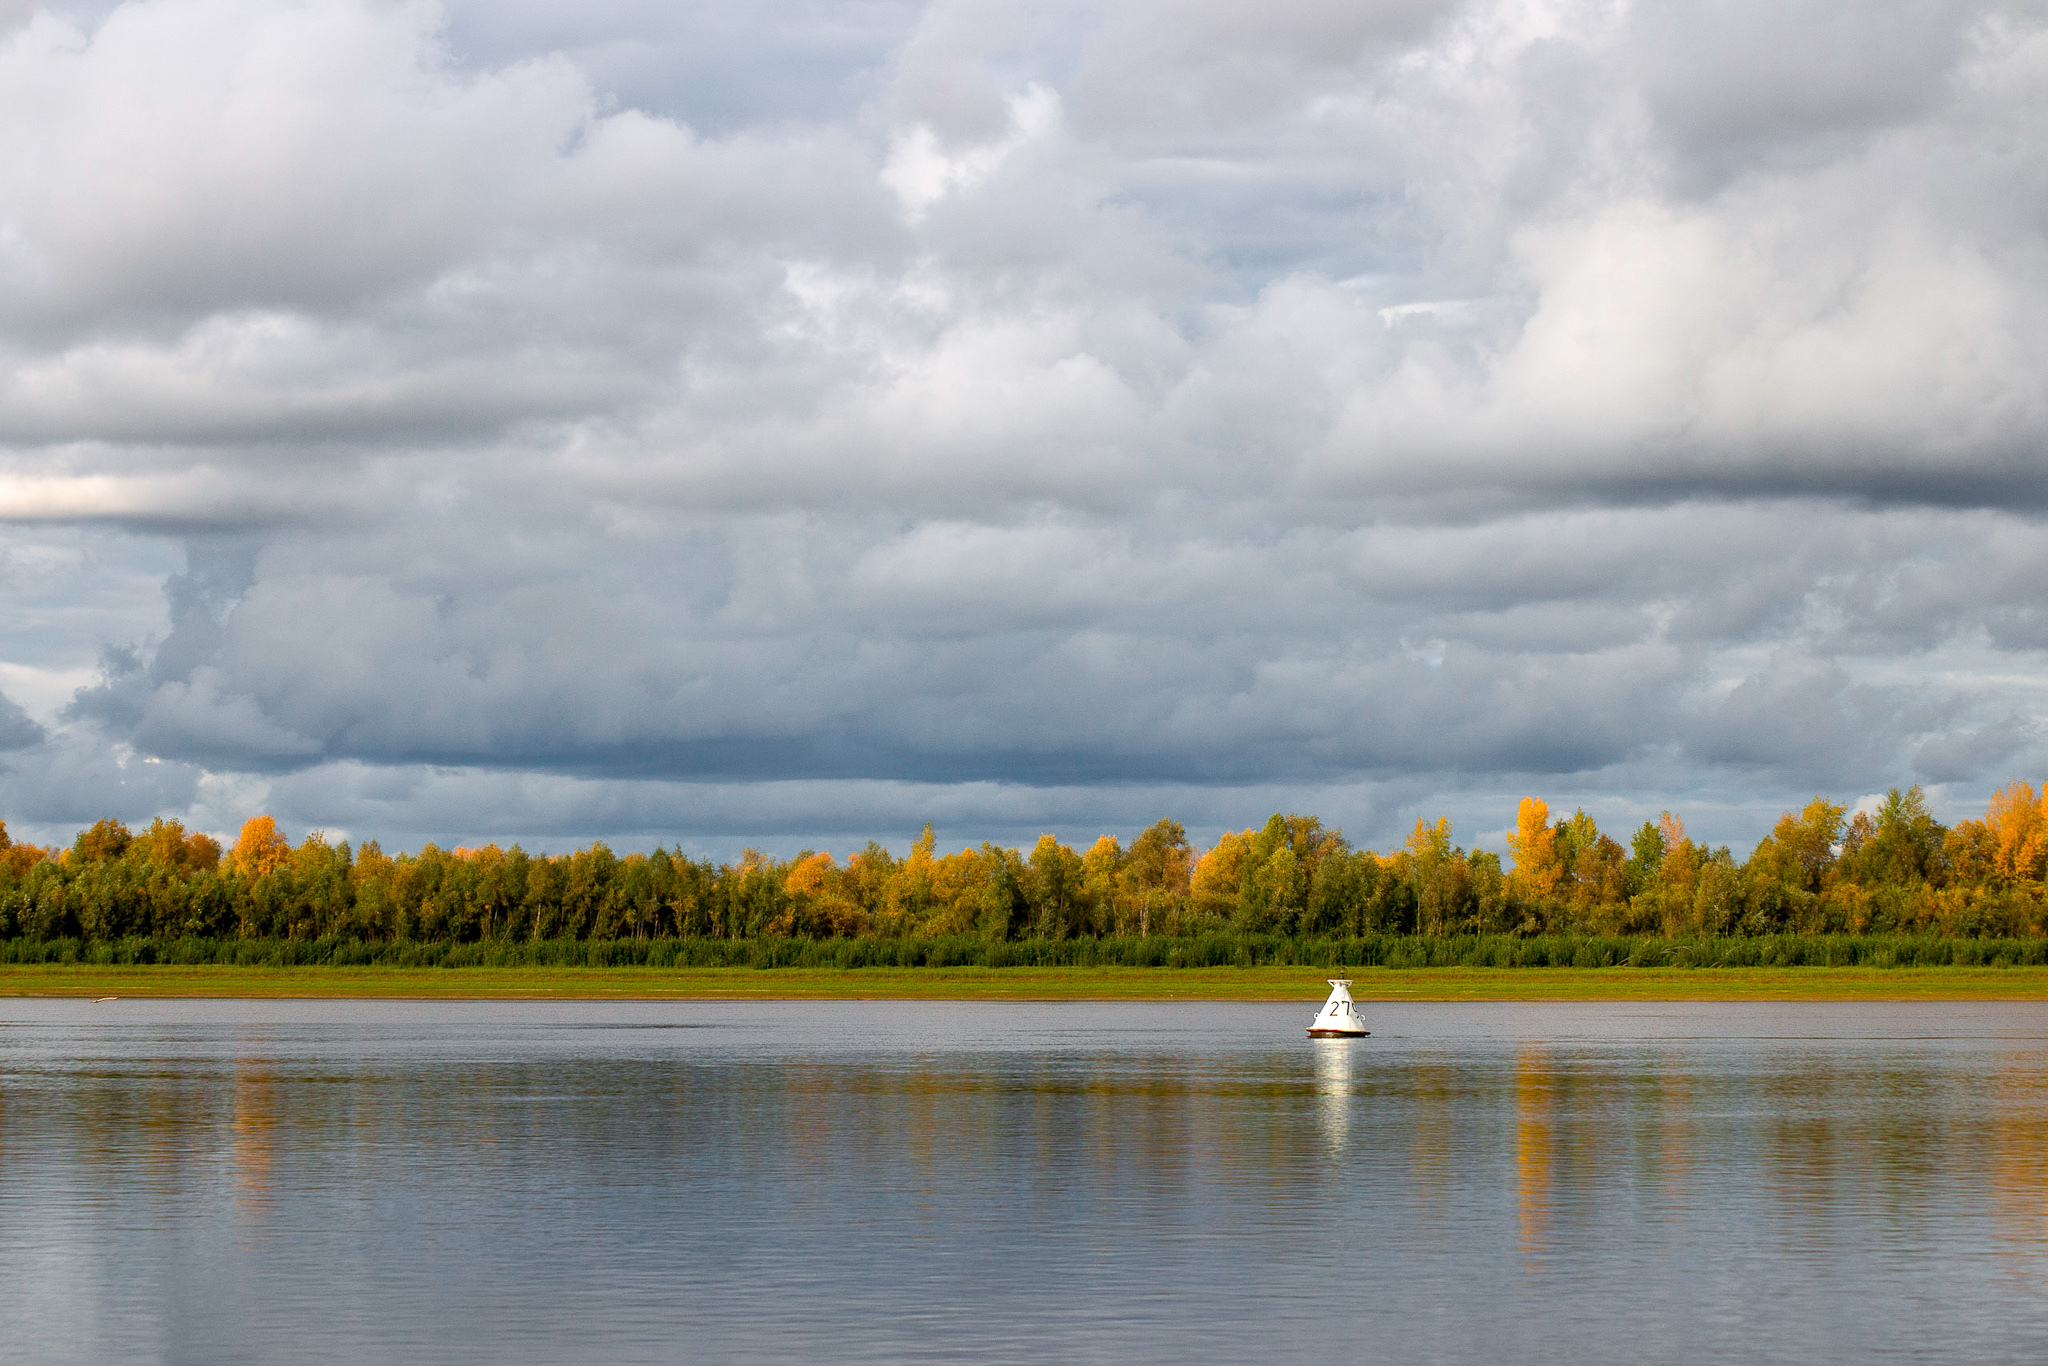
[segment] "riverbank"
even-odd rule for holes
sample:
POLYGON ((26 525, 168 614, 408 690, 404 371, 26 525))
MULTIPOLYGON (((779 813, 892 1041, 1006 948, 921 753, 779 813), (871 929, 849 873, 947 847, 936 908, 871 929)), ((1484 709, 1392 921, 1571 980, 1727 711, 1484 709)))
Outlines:
MULTIPOLYGON (((935 968, 467 968, 28 965, 0 967, 0 997, 358 998, 704 1000, 729 999, 1070 1000, 1318 1000, 1327 994, 1327 969, 1288 966, 1182 969, 1105 967, 935 968)), ((2048 1000, 2048 967, 1643 969, 1358 968, 1350 970, 1360 1000, 1823 1000, 1970 999, 2048 1000)))

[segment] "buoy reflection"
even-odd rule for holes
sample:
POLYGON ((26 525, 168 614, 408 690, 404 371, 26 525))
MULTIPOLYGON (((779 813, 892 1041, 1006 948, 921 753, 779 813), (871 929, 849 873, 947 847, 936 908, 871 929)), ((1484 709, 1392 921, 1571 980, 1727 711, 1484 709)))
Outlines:
POLYGON ((1316 1074, 1321 1126, 1326 1141, 1333 1150, 1341 1147, 1347 1137, 1351 1112, 1351 1089, 1354 1041, 1347 1039, 1320 1039, 1311 1042, 1315 1050, 1316 1074))

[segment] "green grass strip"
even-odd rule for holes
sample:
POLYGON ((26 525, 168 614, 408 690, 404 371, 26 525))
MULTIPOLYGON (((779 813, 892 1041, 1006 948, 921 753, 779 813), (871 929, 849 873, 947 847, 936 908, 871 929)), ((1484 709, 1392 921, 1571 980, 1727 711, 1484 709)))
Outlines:
MULTIPOLYGON (((0 997, 85 997, 694 1000, 882 999, 887 1000, 1320 1000, 1327 994, 1324 969, 1284 966, 1166 970, 1116 967, 994 968, 467 968, 28 965, 0 967, 0 997)), ((1362 968, 1349 971, 1362 1000, 2048 1000, 2048 968, 1918 968, 1510 969, 1453 967, 1414 969, 1362 968)))

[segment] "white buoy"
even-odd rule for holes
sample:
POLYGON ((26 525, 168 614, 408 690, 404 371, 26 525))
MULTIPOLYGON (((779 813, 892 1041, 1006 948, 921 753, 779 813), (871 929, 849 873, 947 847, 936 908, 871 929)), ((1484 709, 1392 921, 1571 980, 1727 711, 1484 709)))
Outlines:
POLYGON ((1327 979, 1332 990, 1322 1009, 1309 1026, 1307 1031, 1310 1037, 1324 1038, 1365 1036, 1370 1032, 1363 1027, 1363 1021, 1349 992, 1350 979, 1327 979))

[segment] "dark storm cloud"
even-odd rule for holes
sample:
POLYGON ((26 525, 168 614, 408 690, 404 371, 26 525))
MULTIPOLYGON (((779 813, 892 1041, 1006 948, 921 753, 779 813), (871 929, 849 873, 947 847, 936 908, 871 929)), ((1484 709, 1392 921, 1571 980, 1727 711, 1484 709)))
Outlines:
POLYGON ((1918 776, 1964 801, 2040 752, 2044 494, 2048 35, 2034 10, 1996 5, 1197 5, 513 6, 170 0, 25 12, 0 38, 0 502, 39 602, 78 592, 77 570, 25 557, 61 524, 176 538, 185 562, 120 613, 23 634, 0 679, 23 700, 0 799, 42 814, 162 804, 224 826, 266 802, 299 823, 413 835, 905 832, 920 802, 966 836, 1081 820, 1131 826, 1171 808, 1215 824, 1325 800, 1365 838, 1396 837, 1433 800, 1465 817, 1540 787, 1638 820, 1693 793, 1734 826, 1802 789, 1858 796, 1918 776))
POLYGON ((40 745, 46 737, 45 729, 38 724, 14 701, 0 694, 0 751, 21 750, 40 745))
POLYGON ((1979 728, 1938 735, 1924 744, 1914 757, 1914 775, 1929 783, 1965 782, 1987 778, 1999 781, 2016 768, 2015 760, 2038 748, 2041 738, 2039 726, 2024 717, 2012 716, 1979 728))
POLYGON ((1826 789, 1871 785, 1883 779, 1890 750, 1910 724, 1910 701, 1854 682, 1833 662, 1796 651, 1775 653, 1760 671, 1745 678, 1694 722, 1688 742, 1693 754, 1710 763, 1788 772, 1826 789))

